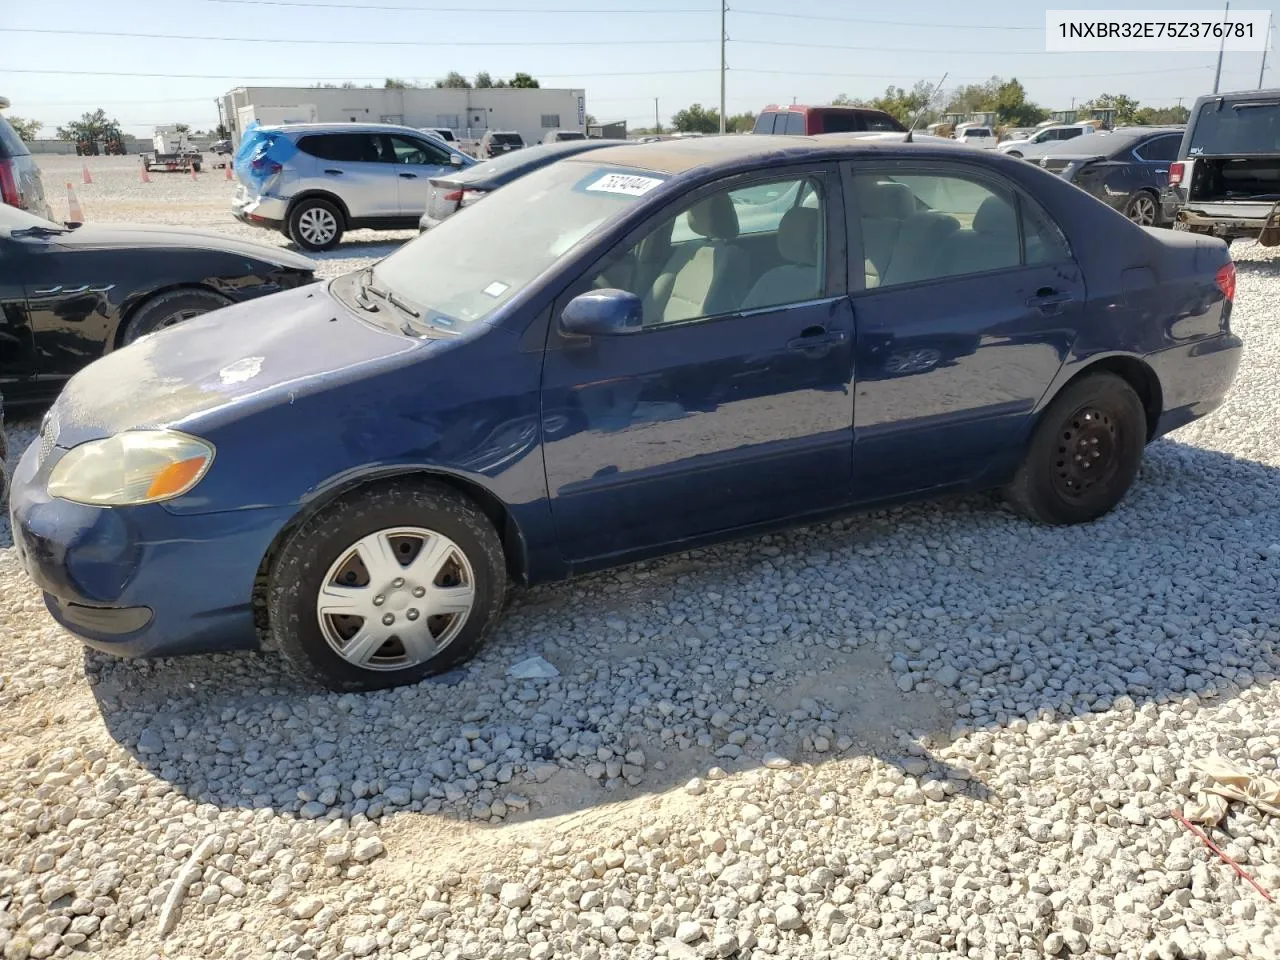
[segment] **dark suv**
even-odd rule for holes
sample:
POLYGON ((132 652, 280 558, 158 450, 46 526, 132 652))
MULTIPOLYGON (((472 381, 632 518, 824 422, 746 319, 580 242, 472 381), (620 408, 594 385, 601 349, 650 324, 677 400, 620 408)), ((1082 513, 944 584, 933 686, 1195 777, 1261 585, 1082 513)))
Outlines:
POLYGON ((802 105, 780 106, 771 104, 765 108, 758 117, 752 132, 756 134, 810 135, 828 133, 878 132, 906 132, 906 128, 887 112, 871 108, 843 106, 806 106, 802 105))
MULTIPOLYGON (((22 209, 47 220, 52 220, 53 216, 46 200, 39 169, 25 144, 7 120, 0 116, 0 202, 22 209)), ((0 109, 8 108, 10 102, 5 98, 0 97, 0 109)))

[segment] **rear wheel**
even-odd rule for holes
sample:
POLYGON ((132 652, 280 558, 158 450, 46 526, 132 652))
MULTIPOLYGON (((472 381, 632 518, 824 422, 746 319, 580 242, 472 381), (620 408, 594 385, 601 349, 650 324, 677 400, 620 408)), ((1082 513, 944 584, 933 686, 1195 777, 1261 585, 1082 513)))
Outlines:
POLYGON ((358 491, 339 500, 303 524, 286 542, 269 576, 268 605, 272 636, 287 665, 303 678, 338 691, 379 689, 411 683, 452 668, 475 654, 498 619, 505 596, 507 577, 502 547, 492 523, 469 499, 441 484, 399 481, 358 491))
POLYGON ((337 245, 343 235, 342 216, 337 206, 325 200, 314 198, 302 200, 294 206, 288 217, 288 236, 302 248, 311 251, 322 251, 331 249, 337 245))
POLYGON ((177 324, 194 317, 229 305, 231 301, 209 290, 199 289, 180 289, 159 294, 144 302, 136 309, 127 322, 121 340, 121 344, 130 344, 145 335, 177 324))
POLYGON ((1065 388, 1046 410, 1034 434, 1023 462, 1005 494, 1013 506, 1024 515, 1047 524, 1071 524, 1091 521, 1109 512, 1122 500, 1137 473, 1146 443, 1146 414, 1139 398, 1128 382, 1111 373, 1099 372, 1084 377, 1065 388))
POLYGON ((1159 221, 1159 207, 1156 197, 1147 190, 1139 190, 1130 196, 1126 203, 1124 210, 1125 216, 1133 222, 1142 226, 1157 226, 1159 221))

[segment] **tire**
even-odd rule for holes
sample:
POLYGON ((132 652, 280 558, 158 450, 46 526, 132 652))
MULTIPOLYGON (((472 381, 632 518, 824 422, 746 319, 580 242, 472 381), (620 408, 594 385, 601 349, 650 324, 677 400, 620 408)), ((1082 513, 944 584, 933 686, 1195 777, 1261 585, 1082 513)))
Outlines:
POLYGON ((1141 226, 1161 226, 1161 213, 1159 200, 1154 194, 1146 190, 1137 190, 1126 201, 1123 212, 1125 216, 1133 222, 1141 226))
POLYGON ((202 164, 197 163, 193 165, 194 173, 200 173, 202 169, 202 164))
POLYGON ((1089 522, 1108 513, 1120 502, 1136 477, 1143 455, 1147 434, 1146 414, 1138 395, 1125 380, 1111 373, 1097 372, 1068 385, 1048 407, 1037 426, 1020 468, 1004 494, 1013 507, 1025 516, 1043 523, 1059 525, 1089 522))
POLYGON ((202 289, 179 289, 158 294, 143 302, 131 315, 126 324, 120 341, 122 345, 130 344, 145 335, 228 305, 232 302, 213 291, 202 289))
POLYGON ((287 218, 288 235, 297 245, 309 251, 323 251, 331 249, 339 243, 344 231, 342 214, 332 202, 316 198, 303 199, 293 207, 287 218))
POLYGON ((305 681, 336 691, 372 690, 405 685, 448 670, 474 656, 501 615, 508 585, 504 552, 494 526, 470 499, 439 483, 401 480, 355 491, 312 516, 289 536, 271 568, 266 596, 271 639, 290 670, 305 681), (439 603, 466 604, 466 586, 471 586, 469 608, 435 616, 428 613, 433 594, 439 603), (360 613, 325 613, 324 603, 336 610, 384 609, 382 624, 360 613), (412 644, 395 633, 413 621, 412 644), (420 571, 413 567, 419 559, 429 564, 420 571), (362 643, 366 627, 374 628, 362 643))

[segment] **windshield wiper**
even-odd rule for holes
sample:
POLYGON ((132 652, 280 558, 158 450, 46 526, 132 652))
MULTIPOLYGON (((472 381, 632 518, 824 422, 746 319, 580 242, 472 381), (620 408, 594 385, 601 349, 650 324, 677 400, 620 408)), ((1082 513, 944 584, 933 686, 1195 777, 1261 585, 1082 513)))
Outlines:
POLYGON ((59 235, 70 232, 70 230, 62 228, 40 225, 35 225, 25 228, 12 231, 10 235, 15 237, 30 236, 48 236, 59 235))
POLYGON ((376 312, 380 309, 378 305, 367 299, 367 294, 372 293, 386 300, 386 293, 372 284, 372 266, 364 271, 359 282, 359 290, 354 299, 359 306, 369 312, 376 312))

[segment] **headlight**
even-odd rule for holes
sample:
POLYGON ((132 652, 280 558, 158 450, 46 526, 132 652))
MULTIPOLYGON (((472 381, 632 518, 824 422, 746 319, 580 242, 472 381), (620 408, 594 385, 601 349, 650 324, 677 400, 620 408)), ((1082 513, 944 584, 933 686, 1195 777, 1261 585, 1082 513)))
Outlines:
POLYGON ((48 484, 49 495, 89 505, 114 506, 150 503, 178 497, 192 489, 206 473, 214 458, 214 448, 207 442, 179 432, 166 430, 126 431, 110 438, 84 443, 70 450, 53 468, 48 484))

